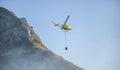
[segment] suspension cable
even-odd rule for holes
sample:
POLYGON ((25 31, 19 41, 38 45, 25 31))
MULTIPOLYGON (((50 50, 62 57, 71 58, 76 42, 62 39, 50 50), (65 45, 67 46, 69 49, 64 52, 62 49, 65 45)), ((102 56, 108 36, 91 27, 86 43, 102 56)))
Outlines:
POLYGON ((65 30, 65 47, 67 47, 67 30, 65 30))

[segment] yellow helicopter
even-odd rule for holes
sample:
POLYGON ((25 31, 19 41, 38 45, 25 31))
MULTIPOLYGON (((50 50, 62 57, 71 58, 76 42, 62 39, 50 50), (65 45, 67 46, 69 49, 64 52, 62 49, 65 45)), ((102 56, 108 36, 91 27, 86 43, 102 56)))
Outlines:
MULTIPOLYGON (((66 31, 67 31, 72 29, 70 25, 66 24, 67 20, 68 20, 69 16, 68 16, 63 24, 57 24, 52 20, 53 25, 57 26, 64 30, 65 30, 65 40, 67 40, 66 31)), ((69 48, 65 45, 66 46, 65 48, 66 52, 68 49, 69 48)), ((65 44, 66 44, 66 43, 65 42, 65 44)))
POLYGON ((63 24, 57 24, 52 20, 53 25, 60 27, 60 28, 66 30, 64 31, 68 30, 71 30, 72 29, 70 25, 66 24, 67 20, 68 20, 69 16, 68 16, 63 24))

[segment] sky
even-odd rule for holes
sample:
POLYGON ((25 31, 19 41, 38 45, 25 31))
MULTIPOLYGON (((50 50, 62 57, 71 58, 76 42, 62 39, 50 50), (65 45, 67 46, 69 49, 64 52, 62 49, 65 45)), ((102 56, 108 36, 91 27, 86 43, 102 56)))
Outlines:
POLYGON ((13 12, 20 18, 25 17, 30 26, 32 26, 34 30, 39 36, 44 45, 49 49, 58 55, 63 57, 65 59, 80 67, 82 67, 86 70, 119 70, 120 68, 120 41, 120 14, 120 1, 118 0, 83 0, 34 0, 0 0, 0 6, 8 9, 13 12), (65 32, 59 28, 52 25, 51 20, 53 20, 57 23, 64 23, 65 20, 68 15, 70 15, 70 17, 67 22, 68 24, 72 26, 72 30, 67 32, 67 39, 65 42, 65 32), (64 49, 67 43, 68 51, 65 51, 64 49))

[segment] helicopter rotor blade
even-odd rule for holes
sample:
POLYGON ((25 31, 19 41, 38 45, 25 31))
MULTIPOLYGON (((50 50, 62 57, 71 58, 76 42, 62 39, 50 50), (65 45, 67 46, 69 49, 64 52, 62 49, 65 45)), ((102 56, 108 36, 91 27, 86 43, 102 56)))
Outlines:
POLYGON ((69 14, 64 23, 65 25, 69 17, 69 14))

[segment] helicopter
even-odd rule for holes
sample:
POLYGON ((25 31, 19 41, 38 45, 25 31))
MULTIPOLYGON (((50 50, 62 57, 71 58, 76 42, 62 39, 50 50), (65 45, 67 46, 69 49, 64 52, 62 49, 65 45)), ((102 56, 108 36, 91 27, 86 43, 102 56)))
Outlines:
POLYGON ((68 20, 69 16, 68 16, 63 24, 57 24, 52 20, 53 25, 57 26, 66 31, 71 30, 72 29, 70 25, 66 24, 67 20, 68 20))
MULTIPOLYGON (((53 25, 57 26, 64 30, 65 32, 65 41, 66 39, 66 31, 73 29, 72 28, 70 25, 66 24, 67 21, 69 17, 69 14, 68 16, 63 24, 58 24, 56 23, 52 20, 53 25)), ((66 52, 68 49, 68 47, 65 47, 66 52)))

